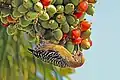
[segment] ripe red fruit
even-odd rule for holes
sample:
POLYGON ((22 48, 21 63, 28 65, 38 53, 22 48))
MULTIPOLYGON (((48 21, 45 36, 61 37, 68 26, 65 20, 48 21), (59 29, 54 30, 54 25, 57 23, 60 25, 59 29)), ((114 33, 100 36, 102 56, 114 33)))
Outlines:
POLYGON ((43 6, 47 6, 50 5, 51 0, 40 0, 43 5, 43 6))
POLYGON ((15 21, 11 16, 7 16, 7 22, 10 23, 16 23, 16 19, 15 21))
POLYGON ((3 22, 2 26, 4 27, 8 27, 9 24, 8 23, 4 24, 3 22))
POLYGON ((78 29, 73 29, 71 32, 72 39, 80 37, 81 33, 82 32, 78 29))
POLYGON ((64 32, 63 37, 62 39, 66 39, 68 35, 65 33, 64 32))
POLYGON ((72 42, 75 44, 80 44, 82 40, 79 36, 78 38, 73 39, 72 42))
POLYGON ((86 12, 88 7, 88 2, 87 1, 83 1, 79 3, 78 7, 78 11, 81 11, 86 12))
POLYGON ((92 40, 89 39, 88 41, 89 41, 91 47, 92 45, 92 40))
POLYGON ((84 12, 80 11, 81 12, 75 12, 74 15, 77 19, 81 18, 83 16, 84 12))
POLYGON ((80 23, 81 31, 85 31, 89 29, 91 27, 91 23, 89 23, 89 22, 85 20, 80 23))

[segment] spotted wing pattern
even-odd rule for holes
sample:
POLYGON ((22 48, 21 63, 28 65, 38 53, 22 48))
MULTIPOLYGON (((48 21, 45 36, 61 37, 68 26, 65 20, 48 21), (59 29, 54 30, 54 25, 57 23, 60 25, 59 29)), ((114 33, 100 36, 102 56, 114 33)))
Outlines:
POLYGON ((57 51, 51 50, 40 50, 36 51, 31 49, 29 49, 32 53, 32 54, 38 58, 39 58, 43 61, 54 65, 56 66, 63 67, 69 67, 67 60, 60 55, 57 51))

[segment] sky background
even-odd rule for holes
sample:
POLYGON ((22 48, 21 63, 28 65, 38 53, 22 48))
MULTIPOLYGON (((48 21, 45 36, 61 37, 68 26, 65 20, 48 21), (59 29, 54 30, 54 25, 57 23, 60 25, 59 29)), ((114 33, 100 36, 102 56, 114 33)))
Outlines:
POLYGON ((96 7, 95 15, 92 17, 87 17, 89 20, 93 22, 92 29, 92 37, 93 45, 91 49, 86 51, 84 51, 84 53, 86 60, 85 64, 80 68, 78 68, 76 69, 76 73, 70 76, 72 79, 73 80, 120 80, 120 41, 119 43, 120 39, 120 0, 96 0, 98 1, 95 7, 96 7))

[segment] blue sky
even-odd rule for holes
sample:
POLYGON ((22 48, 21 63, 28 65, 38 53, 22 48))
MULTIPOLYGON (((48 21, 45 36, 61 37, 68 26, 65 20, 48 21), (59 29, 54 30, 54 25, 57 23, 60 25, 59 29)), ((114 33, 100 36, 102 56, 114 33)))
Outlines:
POLYGON ((84 63, 83 67, 79 68, 76 69, 76 73, 70 76, 72 79, 73 80, 120 80, 120 46, 120 12, 120 0, 98 0, 98 2, 95 7, 96 7, 96 11, 94 16, 92 17, 87 17, 89 20, 93 22, 92 29, 92 37, 93 45, 91 49, 90 50, 84 51, 84 53, 86 60, 85 65, 84 63))

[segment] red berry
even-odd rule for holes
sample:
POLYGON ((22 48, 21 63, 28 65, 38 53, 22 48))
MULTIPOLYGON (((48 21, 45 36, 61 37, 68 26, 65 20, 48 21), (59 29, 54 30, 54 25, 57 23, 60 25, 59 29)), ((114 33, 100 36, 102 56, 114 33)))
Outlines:
POLYGON ((85 31, 89 29, 91 27, 91 23, 89 23, 89 22, 85 20, 80 23, 81 31, 85 31))
POLYGON ((8 23, 4 24, 3 22, 2 26, 4 27, 8 27, 9 24, 8 23))
POLYGON ((68 35, 65 33, 64 32, 63 37, 62 39, 66 39, 68 35))
POLYGON ((80 44, 82 40, 79 36, 78 38, 73 39, 72 42, 75 44, 80 44))
POLYGON ((16 23, 16 19, 15 21, 11 16, 7 16, 7 22, 12 23, 16 23))
POLYGON ((47 6, 50 5, 51 0, 40 0, 43 5, 43 6, 47 6))
POLYGON ((91 47, 92 45, 92 40, 89 39, 88 41, 89 41, 91 47))
POLYGON ((79 3, 78 7, 78 11, 83 11, 83 12, 87 11, 88 6, 88 2, 87 1, 83 1, 79 3))
POLYGON ((75 12, 74 15, 77 19, 81 18, 83 16, 83 12, 81 11, 79 12, 75 12))
POLYGON ((71 32, 72 39, 80 37, 81 33, 82 32, 78 29, 73 29, 71 32))

